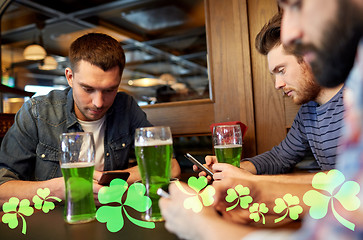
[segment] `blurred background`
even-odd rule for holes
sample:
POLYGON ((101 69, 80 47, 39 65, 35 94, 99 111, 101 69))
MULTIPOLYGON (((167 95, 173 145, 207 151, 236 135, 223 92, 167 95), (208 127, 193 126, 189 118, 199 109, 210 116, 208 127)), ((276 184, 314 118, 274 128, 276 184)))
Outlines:
MULTIPOLYGON (((1 62, 2 72, 1 83, 6 86, 26 91, 22 94, 26 96, 46 94, 49 90, 66 88, 67 84, 64 74, 64 70, 68 65, 68 49, 72 41, 84 34, 90 32, 100 32, 108 34, 117 39, 123 46, 126 56, 126 64, 119 90, 127 92, 135 98, 140 105, 146 105, 164 102, 209 98, 209 89, 204 4, 204 0, 123 0, 119 1, 105 0, 54 0, 50 1, 42 0, 13 0, 7 7, 1 19, 1 62)), ((24 97, 13 93, 3 94, 3 112, 15 113, 24 101, 24 97)))

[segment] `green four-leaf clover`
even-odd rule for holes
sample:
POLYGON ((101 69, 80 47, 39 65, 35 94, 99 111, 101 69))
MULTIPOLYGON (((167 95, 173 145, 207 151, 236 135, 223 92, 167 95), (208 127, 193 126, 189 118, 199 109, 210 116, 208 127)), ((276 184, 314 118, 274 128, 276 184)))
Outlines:
POLYGON ((247 209, 249 205, 253 200, 251 196, 249 196, 250 192, 250 189, 247 187, 243 187, 242 185, 238 185, 233 189, 228 189, 227 192, 226 201, 230 203, 236 200, 237 198, 237 202, 232 206, 227 208, 226 211, 229 211, 233 209, 240 203, 241 208, 246 209, 247 209))
POLYGON ((124 225, 124 220, 122 215, 122 211, 130 221, 136 225, 142 227, 151 229, 155 228, 155 222, 148 222, 136 219, 130 216, 126 211, 125 206, 131 207, 140 212, 144 212, 150 208, 152 203, 150 198, 145 195, 146 189, 144 185, 140 183, 136 183, 132 184, 129 188, 127 182, 121 179, 115 179, 111 181, 111 182, 109 187, 103 187, 99 190, 98 195, 98 199, 101 204, 118 203, 121 205, 117 206, 102 206, 97 210, 96 215, 97 220, 102 223, 106 223, 107 229, 111 232, 116 232, 122 229, 124 225), (122 197, 128 188, 126 200, 122 204, 122 197))
POLYGON ((299 198, 296 196, 292 196, 291 194, 287 194, 282 197, 284 198, 277 198, 275 201, 276 206, 275 204, 274 210, 277 214, 283 212, 286 208, 286 213, 281 217, 277 219, 274 220, 275 224, 285 219, 288 214, 292 220, 297 220, 299 216, 303 211, 302 207, 298 205, 300 202, 299 198))
POLYGON ((331 208, 334 215, 341 224, 350 229, 354 231, 355 225, 342 217, 338 213, 335 209, 334 204, 336 200, 348 211, 353 211, 358 209, 360 205, 360 199, 356 196, 359 192, 360 188, 359 184, 353 181, 349 181, 345 182, 345 177, 340 171, 333 169, 326 174, 322 172, 316 174, 313 179, 312 186, 316 189, 320 190, 324 190, 326 192, 320 192, 315 190, 311 190, 304 194, 303 199, 305 204, 311 207, 309 212, 312 218, 316 219, 320 219, 326 216, 328 209, 329 203, 330 201, 331 208), (340 189, 337 188, 341 185, 340 189))
POLYGON ((26 222, 24 216, 30 216, 34 213, 34 209, 30 206, 30 202, 28 199, 24 199, 20 201, 17 197, 13 197, 9 199, 9 201, 4 203, 3 206, 3 210, 5 214, 3 215, 2 220, 5 224, 8 224, 9 228, 13 229, 17 227, 18 225, 18 217, 19 215, 22 220, 22 233, 26 235, 26 222))

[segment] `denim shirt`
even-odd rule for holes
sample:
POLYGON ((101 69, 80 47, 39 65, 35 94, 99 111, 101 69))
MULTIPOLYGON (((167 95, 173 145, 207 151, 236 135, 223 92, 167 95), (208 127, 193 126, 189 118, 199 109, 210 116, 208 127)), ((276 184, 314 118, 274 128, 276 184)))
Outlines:
MULTIPOLYGON (((62 176, 59 162, 60 158, 60 133, 83 131, 81 126, 78 122, 74 112, 74 104, 71 87, 64 90, 56 90, 49 93, 49 95, 32 98, 23 105, 16 115, 14 124, 8 131, 1 144, 0 159, 0 184, 10 180, 46 180, 62 176)), ((126 169, 128 166, 129 150, 134 148, 134 135, 136 128, 152 126, 147 119, 146 115, 137 104, 132 97, 125 93, 119 92, 116 97, 113 104, 106 114, 106 126, 104 144, 105 149, 104 153, 104 171, 109 170, 126 169)))

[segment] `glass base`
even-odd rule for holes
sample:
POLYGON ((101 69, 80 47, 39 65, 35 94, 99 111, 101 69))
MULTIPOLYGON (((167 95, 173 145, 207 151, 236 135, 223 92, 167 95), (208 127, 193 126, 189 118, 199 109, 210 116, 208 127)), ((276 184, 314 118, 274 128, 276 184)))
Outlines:
POLYGON ((70 215, 68 218, 68 216, 64 219, 66 223, 71 224, 81 224, 91 222, 95 220, 97 218, 94 216, 87 218, 71 217, 70 215))
POLYGON ((160 222, 165 221, 163 217, 161 215, 151 216, 149 214, 143 213, 141 215, 141 219, 149 222, 160 222))

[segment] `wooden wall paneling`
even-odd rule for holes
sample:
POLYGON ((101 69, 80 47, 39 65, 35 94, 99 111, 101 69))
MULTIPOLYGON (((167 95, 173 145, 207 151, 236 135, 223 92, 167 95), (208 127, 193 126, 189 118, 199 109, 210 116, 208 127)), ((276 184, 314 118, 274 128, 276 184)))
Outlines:
POLYGON ((292 124, 294 119, 295 119, 296 115, 297 114, 299 109, 300 109, 301 105, 297 105, 293 103, 292 99, 291 99, 288 97, 284 97, 285 118, 285 128, 290 128, 292 124))
POLYGON ((242 121, 248 126, 248 130, 244 140, 244 156, 254 156, 256 153, 255 130, 252 83, 251 74, 249 37, 246 0, 230 0, 226 1, 216 0, 205 0, 206 16, 206 21, 207 43, 209 58, 209 66, 210 76, 212 80, 214 106, 215 122, 234 121, 242 121))
POLYGON ((214 122, 214 109, 213 102, 207 99, 205 100, 185 101, 181 102, 171 103, 166 103, 149 106, 144 106, 142 110, 146 112, 148 119, 153 125, 158 126, 162 125, 171 127, 172 134, 175 136, 186 135, 198 135, 211 134, 208 126, 214 122))
POLYGON ((285 112, 284 103, 281 91, 277 91, 274 87, 274 81, 272 75, 269 73, 266 56, 261 55, 255 48, 255 38, 256 36, 263 26, 278 10, 276 0, 248 0, 248 12, 250 36, 251 48, 251 58, 253 81, 254 100, 256 128, 257 154, 259 154, 271 149, 274 146, 280 143, 284 139, 286 135, 285 112))

